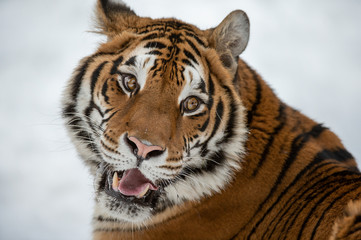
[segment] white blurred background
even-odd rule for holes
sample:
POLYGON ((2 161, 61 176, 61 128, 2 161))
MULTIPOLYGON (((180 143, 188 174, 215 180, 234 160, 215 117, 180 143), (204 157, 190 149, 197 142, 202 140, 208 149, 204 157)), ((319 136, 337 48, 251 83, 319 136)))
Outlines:
MULTIPOLYGON (((90 239, 93 198, 92 180, 76 154, 66 135, 60 116, 60 99, 62 90, 73 69, 82 57, 92 53, 102 38, 86 31, 92 30, 92 17, 95 0, 68 0, 56 1, 34 0, 0 0, 0 238, 5 240, 90 239)), ((361 93, 361 1, 357 0, 281 0, 222 0, 187 0, 179 1, 157 0, 127 0, 128 4, 141 16, 162 17, 175 17, 203 28, 215 27, 233 9, 242 9, 247 12, 251 21, 251 39, 242 57, 262 75, 284 101, 332 129, 341 137, 348 148, 361 164, 361 127, 361 93)))

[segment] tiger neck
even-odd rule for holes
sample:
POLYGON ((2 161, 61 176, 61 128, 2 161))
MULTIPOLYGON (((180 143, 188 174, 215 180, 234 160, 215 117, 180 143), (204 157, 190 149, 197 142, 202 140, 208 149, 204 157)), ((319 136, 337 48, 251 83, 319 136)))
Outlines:
MULTIPOLYGON (((246 120, 249 132, 248 140, 246 144, 247 153, 242 166, 242 174, 248 177, 255 177, 264 169, 270 169, 264 164, 270 164, 275 166, 268 166, 276 171, 271 171, 262 172, 263 177, 276 175, 275 172, 282 168, 282 165, 277 166, 277 164, 287 160, 286 157, 293 153, 292 160, 296 160, 300 168, 309 164, 313 159, 314 155, 324 148, 333 149, 345 149, 338 137, 327 128, 316 122, 282 102, 273 91, 257 73, 242 60, 240 59, 238 63, 238 68, 236 84, 238 84, 240 96, 247 112, 246 120), (305 143, 311 146, 307 148, 307 153, 303 156, 301 151, 305 143)), ((345 164, 354 167, 356 166, 355 160, 351 158, 344 161, 345 164)))

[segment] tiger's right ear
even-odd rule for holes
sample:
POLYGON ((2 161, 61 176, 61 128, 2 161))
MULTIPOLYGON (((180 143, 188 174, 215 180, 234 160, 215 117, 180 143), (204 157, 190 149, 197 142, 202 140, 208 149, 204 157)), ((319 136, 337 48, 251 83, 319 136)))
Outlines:
POLYGON ((96 25, 98 29, 99 27, 100 32, 108 36, 109 39, 120 33, 129 27, 132 23, 136 22, 139 18, 134 11, 129 8, 122 0, 98 0, 96 10, 96 16, 97 20, 96 25))
POLYGON ((237 10, 230 13, 216 28, 208 30, 210 46, 216 49, 224 66, 229 69, 232 74, 236 73, 237 67, 237 58, 244 50, 248 44, 250 27, 249 20, 245 12, 241 10, 237 10))

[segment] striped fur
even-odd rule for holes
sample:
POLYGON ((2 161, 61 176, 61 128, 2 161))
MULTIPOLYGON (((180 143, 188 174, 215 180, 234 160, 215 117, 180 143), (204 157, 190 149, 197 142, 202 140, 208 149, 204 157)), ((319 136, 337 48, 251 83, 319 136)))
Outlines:
POLYGON ((334 133, 280 101, 259 75, 238 57, 247 45, 249 28, 248 17, 241 11, 232 12, 218 27, 204 31, 175 19, 152 19, 139 17, 120 1, 99 0, 97 7, 97 28, 108 37, 108 42, 100 45, 96 53, 83 59, 74 73, 64 93, 63 102, 63 114, 70 137, 94 178, 96 194, 93 224, 94 230, 94 239, 170 239, 215 239, 360 239, 361 206, 359 201, 361 193, 361 176, 354 159, 334 133), (137 168, 143 175, 159 188, 143 198, 149 203, 144 204, 133 197, 116 198, 109 189, 112 173, 137 168), (147 145, 160 146, 164 151, 147 159, 137 157, 129 143, 128 136, 139 138, 147 145), (191 96, 198 98, 199 107, 193 112, 184 110, 184 102, 191 96), (137 83, 137 89, 131 92, 125 83, 126 76, 135 76, 137 83))

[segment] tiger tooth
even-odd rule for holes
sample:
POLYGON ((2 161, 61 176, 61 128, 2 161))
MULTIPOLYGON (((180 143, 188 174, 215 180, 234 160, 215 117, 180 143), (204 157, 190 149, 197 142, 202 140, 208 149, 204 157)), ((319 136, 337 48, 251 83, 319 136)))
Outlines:
POLYGON ((143 192, 140 193, 140 194, 135 197, 140 198, 141 198, 148 192, 149 188, 149 184, 148 183, 146 187, 143 191, 143 192))
POLYGON ((114 191, 118 191, 118 181, 119 181, 117 172, 115 172, 113 176, 112 185, 112 187, 114 191))

